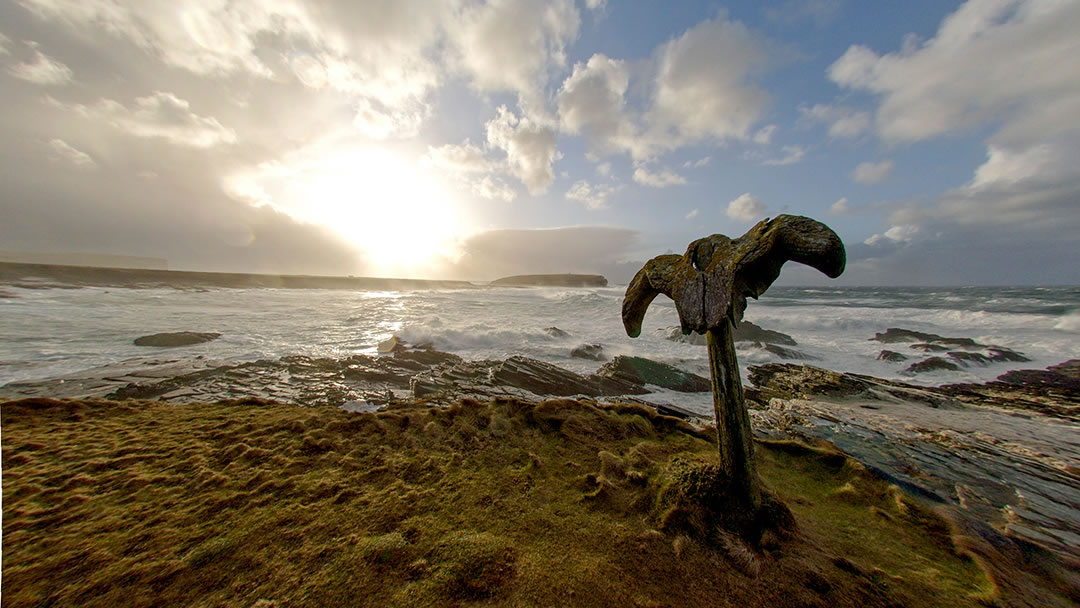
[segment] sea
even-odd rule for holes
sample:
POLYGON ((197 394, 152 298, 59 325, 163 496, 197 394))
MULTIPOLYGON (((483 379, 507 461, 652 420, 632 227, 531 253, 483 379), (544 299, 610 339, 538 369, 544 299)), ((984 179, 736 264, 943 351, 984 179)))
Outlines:
MULTIPOLYGON (((54 286, 44 288, 0 286, 0 386, 10 382, 51 378, 129 359, 198 357, 237 362, 300 355, 335 357, 376 353, 378 344, 393 335, 410 344, 423 344, 470 359, 503 359, 512 355, 531 357, 585 374, 594 372, 602 362, 571 357, 571 350, 582 344, 602 344, 603 356, 639 355, 708 376, 706 347, 668 339, 678 322, 673 302, 660 295, 648 310, 639 339, 628 338, 619 317, 625 286, 598 288, 486 288, 422 291, 359 291, 303 289, 231 289, 72 287, 54 286), (133 339, 147 334, 171 331, 219 332, 220 339, 198 345, 168 349, 134 346, 133 339)), ((806 288, 777 286, 750 303, 744 317, 760 326, 793 336, 802 359, 786 360, 752 343, 739 343, 736 350, 745 376, 747 365, 788 361, 925 385, 988 381, 1012 369, 1041 368, 1080 357, 1080 287, 806 288), (885 345, 870 338, 892 327, 972 339, 983 344, 1008 347, 1024 354, 1031 362, 1001 363, 911 375, 902 373, 909 364, 929 356, 901 344, 885 345), (883 348, 900 352, 912 358, 900 364, 877 359, 883 348)))

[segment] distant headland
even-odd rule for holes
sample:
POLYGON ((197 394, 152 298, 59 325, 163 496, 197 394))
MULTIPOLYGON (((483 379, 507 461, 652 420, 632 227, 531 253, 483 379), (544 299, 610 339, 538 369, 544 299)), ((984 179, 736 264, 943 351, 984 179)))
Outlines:
POLYGON ((607 279, 601 275, 573 274, 549 274, 519 275, 501 278, 491 282, 491 286, 533 286, 556 287, 606 287, 608 283, 607 279))
MULTIPOLYGON (((25 287, 80 286, 146 288, 164 287, 183 288, 269 288, 306 289, 404 290, 451 289, 480 289, 483 285, 461 280, 435 280, 370 277, 266 274, 181 271, 141 268, 125 268, 6 262, 0 261, 0 283, 25 287)), ((608 284, 605 277, 598 275, 564 274, 560 275, 525 275, 502 278, 490 283, 493 287, 520 286, 593 287, 602 287, 608 284)))

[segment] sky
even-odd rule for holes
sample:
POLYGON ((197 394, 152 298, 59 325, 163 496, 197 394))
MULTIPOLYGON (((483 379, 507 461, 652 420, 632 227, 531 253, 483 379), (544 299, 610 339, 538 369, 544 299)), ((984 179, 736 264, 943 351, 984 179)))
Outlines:
POLYGON ((848 270, 835 282, 795 263, 785 267, 780 284, 893 285, 1080 284, 1080 0, 636 2, 617 0, 400 0, 395 2, 267 0, 0 0, 0 251, 114 254, 166 258, 173 269, 489 280, 514 273, 597 272, 623 284, 653 255, 683 252, 690 241, 713 233, 740 236, 758 220, 784 213, 809 216, 832 226, 847 246, 848 270))

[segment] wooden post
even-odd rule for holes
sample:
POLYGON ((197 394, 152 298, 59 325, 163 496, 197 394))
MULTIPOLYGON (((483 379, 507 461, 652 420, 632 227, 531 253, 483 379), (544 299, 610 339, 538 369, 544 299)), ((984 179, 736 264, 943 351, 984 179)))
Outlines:
POLYGON ((738 493, 733 498, 755 512, 760 505, 758 482, 753 467, 753 439, 748 412, 745 404, 739 368, 734 346, 732 322, 726 317, 719 327, 706 331, 719 453, 724 471, 730 480, 732 491, 738 493))

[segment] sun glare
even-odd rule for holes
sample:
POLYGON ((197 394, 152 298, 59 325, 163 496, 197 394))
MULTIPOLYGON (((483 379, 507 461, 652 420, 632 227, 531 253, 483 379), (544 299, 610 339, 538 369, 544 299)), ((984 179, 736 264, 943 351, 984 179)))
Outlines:
POLYGON ((234 177, 227 186, 233 193, 268 204, 300 220, 327 226, 357 245, 365 255, 368 273, 386 276, 430 277, 441 258, 454 258, 456 242, 465 227, 460 204, 428 172, 388 150, 365 146, 346 146, 306 154, 301 158, 261 165, 256 173, 234 177))

